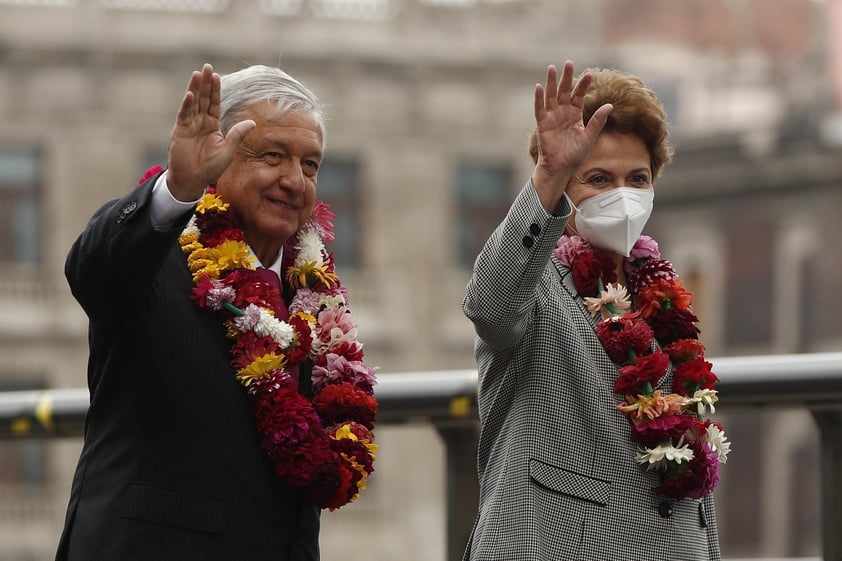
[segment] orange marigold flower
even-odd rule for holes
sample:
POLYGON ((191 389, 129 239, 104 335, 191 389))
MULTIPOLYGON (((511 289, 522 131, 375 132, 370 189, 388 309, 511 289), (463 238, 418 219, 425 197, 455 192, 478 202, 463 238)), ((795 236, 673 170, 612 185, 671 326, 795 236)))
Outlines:
POLYGON ((647 319, 661 310, 676 309, 689 310, 692 302, 692 292, 686 290, 683 285, 681 279, 659 279, 656 283, 642 288, 639 294, 638 307, 642 316, 647 319))

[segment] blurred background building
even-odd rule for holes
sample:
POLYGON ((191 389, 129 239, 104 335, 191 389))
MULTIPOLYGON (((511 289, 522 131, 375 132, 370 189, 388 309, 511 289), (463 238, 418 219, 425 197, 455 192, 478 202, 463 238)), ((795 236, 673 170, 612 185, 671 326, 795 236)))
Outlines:
MULTIPOLYGON (((329 102, 328 158, 320 173, 319 192, 337 211, 336 263, 349 290, 369 362, 385 373, 473 368, 473 331, 459 307, 473 258, 532 170, 525 146, 532 127, 532 91, 550 63, 614 67, 640 75, 665 100, 678 153, 657 187, 656 210, 648 228, 695 294, 708 357, 842 350, 842 225, 842 3, 838 0, 31 0, 0 0, 0 391, 86 385, 86 320, 63 280, 63 262, 68 248, 98 205, 131 189, 148 164, 165 164, 169 131, 191 71, 210 61, 223 74, 251 63, 281 65, 329 102)), ((727 558, 819 555, 818 441, 812 418, 804 411, 736 411, 722 408, 734 448, 717 494, 722 545, 727 558)), ((323 518, 322 546, 324 559, 433 561, 444 560, 444 459, 440 441, 430 426, 381 427, 377 470, 363 499, 323 518)), ((44 561, 54 555, 81 441, 0 441, 0 561, 44 561)))

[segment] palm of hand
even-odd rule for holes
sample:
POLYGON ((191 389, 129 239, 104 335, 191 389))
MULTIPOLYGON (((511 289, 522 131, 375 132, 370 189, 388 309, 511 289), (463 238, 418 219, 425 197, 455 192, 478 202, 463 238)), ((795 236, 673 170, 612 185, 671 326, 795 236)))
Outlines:
POLYGON ((564 66, 560 80, 557 80, 557 71, 553 65, 548 68, 545 86, 538 84, 535 91, 535 113, 539 151, 539 166, 551 174, 570 174, 583 162, 592 148, 607 119, 611 109, 611 105, 604 105, 595 112, 586 125, 583 121, 584 98, 592 79, 591 73, 585 73, 574 85, 572 63, 567 61, 564 66))

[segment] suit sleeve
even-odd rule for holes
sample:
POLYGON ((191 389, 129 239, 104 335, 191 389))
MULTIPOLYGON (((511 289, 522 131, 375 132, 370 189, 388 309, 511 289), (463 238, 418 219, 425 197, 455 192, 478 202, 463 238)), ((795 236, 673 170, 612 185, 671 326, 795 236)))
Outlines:
POLYGON ((531 321, 531 311, 537 299, 538 284, 570 215, 569 205, 563 198, 555 215, 548 214, 541 204, 530 180, 516 198, 504 219, 491 235, 476 260, 463 303, 463 312, 474 324, 477 333, 491 348, 502 349, 510 348, 518 342, 531 321))
POLYGON ((65 274, 72 293, 91 319, 109 322, 116 317, 129 317, 133 309, 142 306, 167 253, 172 247, 191 214, 186 211, 177 227, 163 231, 156 231, 152 226, 149 213, 151 192, 156 179, 155 176, 122 198, 110 201, 96 212, 71 248, 65 263, 65 274))

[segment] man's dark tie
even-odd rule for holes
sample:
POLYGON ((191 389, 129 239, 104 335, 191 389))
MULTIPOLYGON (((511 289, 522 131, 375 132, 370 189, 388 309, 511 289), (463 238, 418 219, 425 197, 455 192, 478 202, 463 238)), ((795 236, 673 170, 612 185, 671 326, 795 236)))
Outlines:
POLYGON ((280 295, 280 298, 274 311, 277 319, 285 321, 289 318, 289 313, 286 305, 283 299, 283 292, 279 276, 275 272, 270 269, 259 267, 255 271, 259 279, 275 287, 280 295))

